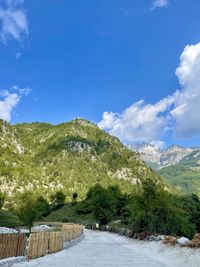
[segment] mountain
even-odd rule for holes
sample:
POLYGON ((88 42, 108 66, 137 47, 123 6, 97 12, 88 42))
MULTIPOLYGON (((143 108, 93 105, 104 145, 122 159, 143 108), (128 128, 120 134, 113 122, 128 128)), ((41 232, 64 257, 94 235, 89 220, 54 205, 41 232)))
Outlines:
POLYGON ((75 119, 73 121, 57 125, 53 125, 46 123, 27 123, 11 125, 0 120, 0 189, 6 194, 7 202, 14 202, 15 196, 27 190, 33 191, 37 194, 42 194, 48 198, 52 193, 62 189, 70 200, 73 192, 77 192, 80 200, 84 197, 88 189, 98 182, 104 186, 117 184, 125 191, 130 191, 133 185, 140 184, 142 180, 151 177, 161 182, 161 178, 141 161, 138 153, 131 151, 121 143, 117 138, 113 137, 101 130, 94 124, 82 119, 75 119))
POLYGON ((140 156, 140 158, 144 161, 151 167, 156 170, 164 168, 170 166, 175 165, 192 153, 200 151, 200 149, 198 148, 186 148, 175 145, 170 146, 168 149, 164 150, 159 149, 156 145, 148 144, 144 143, 146 144, 129 145, 128 147, 134 151, 135 151, 139 152, 140 156))
POLYGON ((141 159, 143 160, 150 166, 154 169, 164 178, 172 185, 188 193, 197 193, 200 197, 200 148, 186 148, 174 145, 163 151, 159 149, 155 146, 150 144, 140 144, 142 145, 131 146, 131 150, 132 149, 139 152, 141 159))
POLYGON ((195 193, 199 195, 200 197, 200 150, 195 150, 185 157, 178 163, 172 166, 171 166, 166 167, 159 170, 159 174, 163 177, 174 186, 175 186, 188 193, 195 193))
POLYGON ((160 164, 161 152, 161 150, 157 147, 155 145, 149 144, 143 143, 145 144, 128 145, 128 148, 131 150, 136 151, 138 152, 141 159, 142 160, 148 164, 148 165, 154 169, 158 169, 160 164))

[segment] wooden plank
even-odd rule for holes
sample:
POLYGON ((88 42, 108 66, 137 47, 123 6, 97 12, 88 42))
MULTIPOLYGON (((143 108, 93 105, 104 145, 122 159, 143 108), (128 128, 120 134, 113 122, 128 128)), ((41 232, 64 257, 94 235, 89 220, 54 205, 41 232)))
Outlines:
POLYGON ((0 234, 0 259, 4 259, 10 257, 20 256, 24 255, 25 239, 25 235, 23 234, 0 234))
POLYGON ((28 259, 32 259, 37 258, 43 256, 47 254, 55 253, 62 250, 63 248, 63 244, 68 241, 70 241, 75 238, 79 236, 83 230, 83 226, 81 225, 69 224, 62 224, 62 231, 60 232, 49 232, 33 233, 30 235, 28 247, 28 259))
POLYGON ((50 254, 55 253, 62 250, 63 248, 62 232, 50 232, 49 243, 49 252, 50 254))

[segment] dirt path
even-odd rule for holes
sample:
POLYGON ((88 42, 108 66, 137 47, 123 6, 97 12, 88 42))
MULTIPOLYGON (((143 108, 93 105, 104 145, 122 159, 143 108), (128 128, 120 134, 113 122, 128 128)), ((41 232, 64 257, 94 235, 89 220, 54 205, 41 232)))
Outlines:
POLYGON ((46 256, 42 258, 27 263, 15 264, 14 267, 30 267, 34 266, 45 267, 85 267, 83 266, 92 267, 103 267, 107 266, 120 267, 200 267, 200 251, 194 251, 190 249, 175 247, 167 247, 158 242, 147 242, 139 241, 104 232, 94 232, 86 230, 85 233, 85 238, 79 243, 73 247, 56 254, 46 256))

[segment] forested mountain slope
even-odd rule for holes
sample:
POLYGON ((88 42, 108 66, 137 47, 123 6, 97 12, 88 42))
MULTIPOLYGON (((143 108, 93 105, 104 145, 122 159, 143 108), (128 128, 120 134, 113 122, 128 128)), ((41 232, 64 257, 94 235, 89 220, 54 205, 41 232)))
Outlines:
POLYGON ((133 185, 138 185, 143 180, 150 177, 157 180, 162 183, 159 176, 155 173, 141 161, 138 154, 123 146, 117 138, 113 137, 101 130, 94 124, 82 119, 77 119, 70 122, 57 125, 53 125, 45 123, 38 123, 10 125, 2 121, 0 123, 0 187, 2 192, 6 194, 8 202, 15 198, 14 196, 28 190, 39 194, 43 194, 47 197, 56 191, 62 190, 70 199, 73 192, 78 192, 80 199, 84 198, 88 188, 99 182, 103 186, 117 184, 125 191, 130 191, 133 185))

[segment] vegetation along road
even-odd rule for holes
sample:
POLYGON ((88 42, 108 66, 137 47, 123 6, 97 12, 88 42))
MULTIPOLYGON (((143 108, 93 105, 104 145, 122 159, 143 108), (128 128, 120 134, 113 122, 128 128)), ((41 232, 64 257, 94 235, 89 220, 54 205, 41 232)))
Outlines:
POLYGON ((28 263, 26 262, 19 264, 15 264, 14 267, 32 267, 36 266, 43 267, 80 267, 84 266, 99 267, 105 266, 122 267, 171 267, 195 267, 200 266, 200 259, 198 255, 198 250, 194 250, 177 247, 170 247, 163 245, 159 242, 151 242, 139 241, 120 236, 118 235, 105 232, 97 232, 86 230, 85 233, 85 238, 78 244, 57 254, 49 255, 32 261, 28 263))

